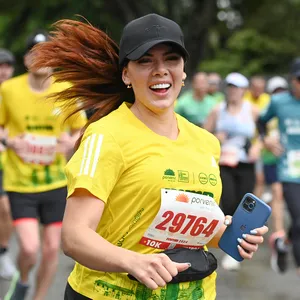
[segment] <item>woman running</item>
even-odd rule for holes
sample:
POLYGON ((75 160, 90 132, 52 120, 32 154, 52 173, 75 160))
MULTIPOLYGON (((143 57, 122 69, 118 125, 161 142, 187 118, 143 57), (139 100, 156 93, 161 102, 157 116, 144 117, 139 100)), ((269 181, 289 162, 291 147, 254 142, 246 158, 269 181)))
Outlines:
MULTIPOLYGON (((211 257, 205 246, 216 247, 219 239, 225 229, 224 216, 218 206, 222 188, 218 165, 220 150, 219 142, 214 136, 174 113, 174 104, 185 79, 184 64, 188 57, 181 29, 175 22, 155 14, 150 14, 130 22, 124 29, 119 47, 103 32, 89 25, 69 20, 60 21, 56 26, 55 34, 51 41, 39 48, 39 54, 33 67, 46 66, 59 67, 57 77, 59 81, 69 80, 73 87, 60 94, 60 98, 68 100, 67 105, 79 99, 84 109, 94 109, 95 113, 90 119, 76 152, 66 167, 68 182, 68 198, 63 224, 63 250, 77 262, 68 280, 65 299, 215 299, 216 295, 214 267, 209 260, 204 259, 209 272, 200 279, 200 273, 188 274, 189 270, 201 268, 193 258, 195 253, 201 257, 211 257), (177 257, 176 261, 171 260, 170 249, 177 257)), ((248 235, 238 248, 243 258, 251 258, 267 231, 267 227, 257 228, 255 235, 248 235)))
MULTIPOLYGON (((255 131, 256 127, 255 120, 258 116, 258 111, 251 103, 244 101, 244 94, 248 85, 248 81, 246 77, 239 73, 231 73, 225 78, 226 86, 226 102, 223 102, 213 110, 207 121, 205 128, 211 132, 213 132, 220 141, 221 145, 220 170, 223 187, 221 202, 222 209, 225 215, 233 215, 238 205, 245 193, 253 191, 255 183, 255 162, 260 156, 260 150, 261 146, 259 142, 253 143, 252 141, 255 136, 255 131)), ((232 270, 237 270, 241 264, 226 254, 222 261, 222 265, 225 269, 232 270)))

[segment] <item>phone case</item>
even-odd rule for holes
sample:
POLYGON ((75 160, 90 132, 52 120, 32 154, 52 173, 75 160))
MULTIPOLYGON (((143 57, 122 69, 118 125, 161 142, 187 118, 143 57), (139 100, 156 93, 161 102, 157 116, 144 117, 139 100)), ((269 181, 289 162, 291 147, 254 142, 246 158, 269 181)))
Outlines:
POLYGON ((227 227, 219 242, 219 248, 232 257, 238 261, 242 261, 243 259, 239 253, 237 246, 239 244, 237 240, 238 238, 242 238, 242 234, 249 234, 251 230, 261 227, 266 223, 271 213, 271 208, 261 200, 251 193, 247 193, 243 198, 240 203, 235 212, 232 218, 232 224, 227 227))

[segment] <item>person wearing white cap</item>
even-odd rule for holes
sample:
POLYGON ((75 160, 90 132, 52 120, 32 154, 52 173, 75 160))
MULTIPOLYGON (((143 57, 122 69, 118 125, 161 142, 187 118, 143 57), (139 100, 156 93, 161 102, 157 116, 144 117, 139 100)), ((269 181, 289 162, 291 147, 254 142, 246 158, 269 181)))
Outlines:
MULTIPOLYGON (((249 82, 247 78, 243 75, 239 73, 235 72, 228 74, 226 78, 225 77, 225 81, 227 85, 228 86, 226 87, 231 86, 244 89, 248 88, 249 84, 249 82)), ((240 92, 244 92, 241 94, 244 94, 245 90, 240 90, 240 92)))
POLYGON ((270 94, 275 94, 280 92, 287 91, 288 87, 289 87, 288 83, 286 79, 280 76, 276 76, 269 79, 269 81, 267 83, 267 92, 270 94))
MULTIPOLYGON (((205 125, 206 129, 214 134, 219 140, 221 144, 220 170, 223 186, 223 190, 221 200, 221 206, 225 215, 233 215, 242 197, 248 192, 253 192, 255 181, 255 163, 259 157, 261 148, 259 141, 253 145, 251 142, 255 135, 256 126, 255 121, 258 116, 258 109, 249 102, 244 101, 244 95, 249 83, 247 78, 243 75, 239 73, 231 73, 225 78, 226 88, 226 100, 215 107, 209 116, 205 125)), ((223 267, 228 270, 238 270, 241 264, 228 255, 225 255, 221 263, 223 267)))

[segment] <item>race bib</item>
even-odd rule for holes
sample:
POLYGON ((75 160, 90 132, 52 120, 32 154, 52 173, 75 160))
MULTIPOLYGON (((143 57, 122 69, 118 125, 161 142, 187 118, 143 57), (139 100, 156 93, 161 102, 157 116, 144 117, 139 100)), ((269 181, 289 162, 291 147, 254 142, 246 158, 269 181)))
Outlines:
POLYGON ((221 147, 221 152, 219 164, 225 166, 235 167, 238 165, 239 161, 239 149, 236 147, 232 145, 225 145, 221 147))
POLYGON ((289 151, 287 154, 288 172, 289 176, 294 177, 300 177, 300 150, 292 150, 294 151, 289 151))
POLYGON ((27 147, 22 154, 22 158, 24 162, 28 163, 32 163, 42 165, 48 165, 52 163, 55 159, 56 151, 56 146, 57 142, 55 136, 45 136, 29 134, 26 134, 24 138, 27 143, 27 147))
POLYGON ((182 247, 191 248, 201 248, 209 242, 219 230, 223 223, 224 219, 224 215, 218 205, 212 197, 195 193, 168 189, 161 189, 161 206, 159 211, 153 221, 140 240, 140 244, 159 249, 169 249, 182 247))

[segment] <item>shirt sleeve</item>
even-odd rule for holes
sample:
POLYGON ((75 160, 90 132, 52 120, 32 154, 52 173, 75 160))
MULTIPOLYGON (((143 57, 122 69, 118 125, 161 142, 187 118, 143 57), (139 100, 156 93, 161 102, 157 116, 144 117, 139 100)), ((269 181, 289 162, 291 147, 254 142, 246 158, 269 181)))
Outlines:
POLYGON ((260 115, 259 120, 261 122, 266 123, 277 115, 276 110, 276 102, 274 98, 271 98, 271 99, 268 106, 264 109, 260 115))
POLYGON ((114 138, 105 128, 92 124, 87 129, 83 137, 79 147, 66 166, 66 172, 68 188, 68 197, 72 195, 77 188, 83 188, 87 190, 96 197, 106 203, 108 198, 121 175, 125 169, 125 165, 121 149, 119 145, 114 138))
POLYGON ((2 87, 1 85, 0 88, 0 125, 4 126, 7 122, 7 111, 5 103, 5 93, 2 87))
POLYGON ((216 161, 217 165, 219 165, 220 156, 221 152, 221 147, 220 143, 218 139, 216 139, 215 144, 213 155, 216 161))

